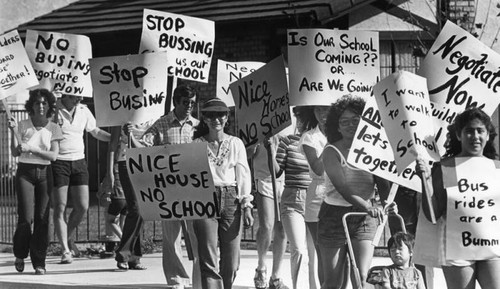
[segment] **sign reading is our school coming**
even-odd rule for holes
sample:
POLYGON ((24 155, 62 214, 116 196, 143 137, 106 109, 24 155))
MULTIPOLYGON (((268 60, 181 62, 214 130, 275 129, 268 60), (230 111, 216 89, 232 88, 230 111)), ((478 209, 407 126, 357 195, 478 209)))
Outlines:
POLYGON ((132 148, 127 151, 127 168, 136 196, 141 214, 145 220, 170 220, 215 218, 219 217, 220 208, 216 197, 215 188, 207 157, 207 144, 202 142, 185 144, 148 147, 144 148, 132 148))

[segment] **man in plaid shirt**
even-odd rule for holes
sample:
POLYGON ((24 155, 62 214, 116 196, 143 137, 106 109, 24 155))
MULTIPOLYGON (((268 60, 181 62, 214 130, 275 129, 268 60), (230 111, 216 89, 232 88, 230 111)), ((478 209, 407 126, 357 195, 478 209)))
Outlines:
MULTIPOLYGON (((191 143, 195 127, 199 124, 199 120, 191 116, 192 111, 196 104, 197 98, 197 94, 195 89, 189 86, 179 86, 174 91, 173 97, 174 109, 157 120, 144 134, 139 141, 132 138, 133 147, 156 146, 168 144, 174 144, 191 143)), ((182 221, 176 220, 162 222, 163 248, 163 268, 165 276, 167 280, 168 288, 182 289, 189 284, 189 276, 181 261, 182 256, 181 243, 181 229, 182 221)), ((201 288, 201 283, 198 260, 196 236, 194 234, 191 221, 187 221, 187 229, 192 247, 194 259, 193 274, 192 280, 193 288, 201 288)))

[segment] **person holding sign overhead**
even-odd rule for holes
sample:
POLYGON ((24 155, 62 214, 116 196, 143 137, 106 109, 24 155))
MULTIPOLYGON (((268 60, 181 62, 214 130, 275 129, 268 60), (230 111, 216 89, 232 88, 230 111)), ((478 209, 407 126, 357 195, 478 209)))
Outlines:
MULTIPOLYGON (((425 160, 417 158, 416 171, 430 177, 426 179, 432 192, 432 204, 440 234, 439 253, 440 251, 439 261, 445 277, 448 288, 459 289, 474 289, 477 280, 482 288, 500 288, 500 256, 483 259, 471 260, 452 259, 446 256, 451 252, 447 242, 447 227, 452 216, 448 211, 456 208, 460 201, 451 201, 455 206, 448 207, 450 192, 448 192, 452 187, 450 179, 457 179, 457 174, 453 176, 445 172, 451 168, 457 170, 458 158, 477 159, 491 159, 494 163, 494 167, 498 170, 500 163, 496 158, 496 151, 492 141, 496 135, 494 127, 489 116, 478 108, 469 108, 457 115, 452 125, 448 127, 449 133, 449 140, 444 158, 440 162, 433 165, 432 170, 425 160)), ((421 203, 426 218, 430 220, 430 208, 426 201, 421 203)), ((488 246, 483 246, 474 254, 479 255, 481 250, 486 251, 488 246)), ((476 168, 486 174, 490 173, 484 168, 476 168)), ((487 201, 478 195, 478 203, 487 201)), ((495 204, 489 204, 481 207, 491 206, 495 204)), ((480 226, 473 223, 472 226, 480 226)))
MULTIPOLYGON (((131 138, 132 147, 156 146, 168 144, 179 144, 192 142, 194 131, 199 122, 191 114, 197 102, 197 92, 195 88, 185 85, 181 85, 174 90, 173 97, 174 109, 165 115, 159 118, 144 134, 140 140, 137 140, 132 133, 131 138)), ((171 287, 178 289, 182 289, 189 281, 189 276, 182 262, 181 235, 183 221, 174 220, 162 222, 163 254, 163 268, 167 283, 171 287)), ((199 273, 198 258, 196 250, 196 237, 193 232, 191 221, 186 221, 188 236, 184 236, 189 239, 192 245, 194 260, 192 281, 194 288, 199 288, 199 273)))
POLYGON ((240 249, 242 222, 245 227, 253 226, 251 184, 251 175, 245 147, 243 141, 237 137, 226 134, 224 130, 227 124, 229 109, 223 101, 217 98, 206 101, 201 110, 203 118, 195 134, 194 142, 207 142, 207 154, 210 168, 214 179, 221 217, 217 219, 198 219, 193 221, 194 230, 198 239, 198 249, 200 261, 202 283, 201 289, 230 289, 235 279, 240 260, 240 249), (220 262, 218 262, 217 246, 220 250, 220 262))
MULTIPOLYGON (((324 280, 321 289, 340 288, 345 285, 346 263, 346 237, 342 221, 344 215, 351 212, 367 212, 368 216, 352 217, 347 220, 355 257, 361 278, 361 289, 364 285, 373 255, 374 249, 372 242, 375 235, 378 223, 382 221, 384 211, 372 202, 375 195, 375 184, 381 196, 389 191, 389 182, 360 169, 354 167, 347 163, 347 159, 365 103, 362 98, 349 95, 345 95, 339 99, 332 105, 328 114, 326 125, 326 134, 328 141, 323 153, 323 163, 326 175, 325 182, 326 195, 318 216, 318 241, 322 257, 324 280)), ((391 212, 395 212, 395 202, 388 207, 391 212)), ((355 283, 352 288, 358 288, 355 283)), ((351 278, 353 282, 356 278, 351 278)))
POLYGON ((89 177, 85 155, 85 149, 83 137, 84 130, 88 132, 97 139, 102 141, 109 142, 110 138, 110 134, 96 126, 96 120, 86 105, 81 104, 82 97, 80 96, 63 94, 61 98, 57 103, 57 112, 55 116, 55 121, 61 128, 64 138, 60 143, 60 147, 58 157, 52 164, 54 179, 54 185, 55 189, 52 196, 52 201, 54 212, 53 216, 56 235, 60 242, 63 253, 61 259, 61 264, 68 264, 73 262, 73 254, 79 255, 78 249, 70 239, 86 213, 89 205, 89 186, 88 188, 89 177), (72 194, 73 208, 66 222, 65 213, 68 197, 68 193, 72 194))
POLYGON ((18 212, 18 220, 13 240, 13 249, 15 257, 15 269, 19 272, 24 272, 24 260, 29 254, 36 275, 45 275, 45 262, 49 240, 49 224, 50 196, 53 183, 52 176, 51 161, 55 160, 59 151, 59 143, 63 137, 60 127, 50 121, 56 107, 56 97, 46 89, 31 90, 25 106, 30 118, 17 123, 14 118, 10 119, 8 125, 13 135, 11 139, 11 150, 13 156, 19 157, 16 175, 16 185, 18 212), (18 134, 20 142, 13 134, 18 134), (33 230, 31 227, 33 222, 33 230))

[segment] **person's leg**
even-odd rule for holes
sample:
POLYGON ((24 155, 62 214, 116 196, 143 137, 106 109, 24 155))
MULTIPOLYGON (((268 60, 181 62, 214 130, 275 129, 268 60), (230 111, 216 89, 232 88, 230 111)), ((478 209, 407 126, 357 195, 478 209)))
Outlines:
POLYGON ((15 257, 21 259, 27 258, 29 253, 31 236, 31 221, 33 217, 34 189, 33 179, 30 175, 30 173, 26 167, 20 165, 16 173, 17 210, 18 219, 15 232, 13 238, 13 249, 15 257))
POLYGON ((143 220, 139 212, 138 204, 127 170, 125 160, 118 163, 120 178, 123 187, 127 205, 127 213, 122 232, 121 242, 115 252, 116 253, 115 260, 119 263, 128 262, 133 255, 137 259, 142 256, 141 245, 141 239, 140 237, 143 220))
POLYGON ((193 221, 193 228, 198 240, 198 250, 200 263, 201 281, 201 289, 222 289, 224 288, 222 276, 219 274, 218 257, 218 221, 215 219, 200 219, 193 221))
POLYGON ((168 284, 171 285, 184 284, 189 280, 189 276, 182 262, 182 250, 180 242, 181 242, 181 223, 177 219, 172 221, 162 221, 162 234, 163 240, 162 244, 163 254, 163 270, 168 284))
MULTIPOLYGON (((322 268, 323 264, 322 258, 324 257, 321 254, 317 239, 318 229, 318 222, 306 222, 307 228, 310 233, 311 239, 312 237, 312 242, 314 246, 315 254, 309 254, 309 256, 314 255, 316 255, 317 259, 317 266, 318 278, 321 285, 324 281, 324 269, 322 268)), ((312 252, 312 249, 307 250, 312 252)))
POLYGON ((52 199, 53 215, 54 227, 56 235, 59 241, 62 248, 62 253, 70 252, 68 244, 67 225, 65 215, 65 210, 67 205, 68 193, 68 186, 63 186, 57 187, 53 190, 52 199))
POLYGON ((275 218, 274 215, 274 204, 272 199, 261 194, 257 193, 255 198, 257 207, 258 219, 258 228, 256 234, 256 241, 258 262, 256 270, 256 274, 254 280, 254 284, 256 288, 266 288, 268 284, 266 258, 267 252, 271 243, 273 227, 275 218))
POLYGON ((309 284, 309 288, 314 289, 319 288, 320 284, 321 284, 318 277, 324 273, 317 272, 319 271, 317 253, 313 238, 309 229, 306 222, 306 240, 308 259, 308 268, 309 284))
POLYGON ((71 239, 72 235, 75 233, 76 229, 83 219, 88 209, 89 205, 89 189, 88 185, 79 185, 75 186, 72 186, 69 192, 71 194, 72 204, 73 208, 68 218, 67 227, 67 238, 71 239))
POLYGON ((33 268, 42 267, 40 268, 45 268, 45 263, 49 241, 49 228, 50 198, 50 192, 52 188, 52 172, 50 166, 45 166, 47 167, 37 169, 37 182, 35 186, 34 198, 35 196, 33 223, 34 221, 32 237, 30 243, 30 252, 33 268))
POLYGON ((483 288, 500 288, 500 274, 499 276, 500 268, 500 259, 496 259, 480 261, 476 261, 476 271, 477 279, 482 289, 483 288))
POLYGON ((198 239, 194 231, 193 225, 193 221, 189 220, 186 223, 187 229, 189 236, 191 244, 193 255, 194 260, 193 261, 193 267, 191 280, 192 288, 201 288, 201 280, 200 263, 198 251, 198 239))
POLYGON ((117 236, 117 237, 121 239, 122 235, 122 231, 119 223, 121 215, 116 215, 108 213, 106 216, 106 228, 110 228, 108 229, 110 230, 106 229, 106 235, 109 236, 113 236, 113 234, 117 236))
POLYGON ((347 251, 345 246, 338 248, 332 248, 320 245, 320 253, 322 256, 322 267, 324 271, 323 275, 325 278, 322 284, 321 289, 328 289, 341 288, 342 284, 344 284, 344 273, 345 265, 347 261, 346 255, 347 251))
POLYGON ((294 289, 306 288, 315 289, 317 285, 313 282, 307 282, 308 276, 308 255, 306 241, 306 227, 303 215, 293 209, 287 210, 287 206, 283 208, 281 214, 283 227, 287 236, 289 243, 290 255, 291 275, 294 289))
MULTIPOLYGON (((474 289, 476 281, 476 268, 475 264, 468 266, 442 266, 443 273, 447 284, 447 288, 460 289, 474 289)), ((493 287, 483 287, 486 288, 495 288, 493 287)), ((498 271, 495 273, 498 274, 498 271)))
POLYGON ((242 230, 241 213, 241 208, 236 198, 228 192, 225 197, 224 207, 222 208, 221 217, 218 221, 219 223, 218 231, 220 252, 220 274, 223 280, 224 288, 232 288, 232 285, 236 277, 236 274, 239 268, 240 260, 241 228, 242 230))
MULTIPOLYGON (((374 247, 371 240, 352 240, 352 245, 357 267, 358 267, 362 288, 364 288, 365 283, 367 276, 371 263, 373 256, 374 251, 374 247)), ((354 276, 351 273, 351 282, 354 282, 355 280, 354 276)), ((353 284, 353 288, 355 288, 354 283, 353 284)))

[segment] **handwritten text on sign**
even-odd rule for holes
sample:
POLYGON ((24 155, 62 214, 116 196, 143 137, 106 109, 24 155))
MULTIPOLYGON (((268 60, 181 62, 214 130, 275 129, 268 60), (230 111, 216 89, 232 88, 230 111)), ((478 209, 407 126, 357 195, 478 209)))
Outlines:
POLYGON ((208 83, 209 74, 214 47, 215 35, 215 26, 214 21, 177 14, 148 9, 144 9, 142 32, 140 46, 140 54, 145 53, 167 51, 168 67, 168 74, 177 77, 205 83, 208 83))
POLYGON ((343 95, 351 93, 363 97, 371 96, 372 89, 379 78, 379 44, 377 32, 318 29, 296 29, 288 31, 288 51, 290 82, 290 91, 291 105, 329 105, 343 95))
POLYGON ((92 89, 89 60, 92 56, 92 49, 90 39, 86 36, 43 31, 27 30, 26 39, 26 49, 30 60, 34 68, 38 80, 43 88, 53 91, 57 91, 66 94, 88 97, 92 97, 92 89))
POLYGON ((160 146, 142 148, 134 148, 127 150, 127 169, 138 201, 141 214, 145 220, 166 220, 189 219, 198 219, 219 217, 219 205, 216 198, 212 175, 208 163, 206 143, 192 143, 188 144, 160 146))
POLYGON ((421 192, 420 180, 416 173, 411 165, 402 170, 398 170, 396 164, 393 152, 390 145, 385 129, 382 125, 380 113, 377 108, 375 97, 368 98, 350 150, 348 156, 348 162, 356 167, 372 173, 380 177, 417 191, 421 192))
POLYGON ((400 71, 390 75, 375 85, 374 89, 374 93, 386 132, 392 147, 396 161, 397 166, 401 172, 419 156, 427 160, 439 161, 440 155, 434 137, 433 122, 430 113, 430 107, 429 98, 427 90, 426 79, 409 72, 404 71, 400 71))
POLYGON ((166 96, 167 78, 167 74, 165 68, 167 62, 164 53, 149 53, 145 54, 96 58, 90 60, 93 86, 96 92, 95 101, 96 117, 98 126, 112 126, 121 125, 127 122, 140 123, 154 118, 158 118, 164 114, 164 109, 166 96))
POLYGON ((288 88, 286 74, 283 57, 279 56, 253 73, 229 85, 233 96, 235 105, 238 129, 237 135, 242 139, 246 147, 248 147, 256 144, 267 136, 272 136, 291 125, 291 118, 288 93, 288 88))
POLYGON ((491 228, 498 228, 500 221, 500 177, 499 162, 485 158, 473 157, 471 158, 455 158, 456 168, 443 166, 443 176, 446 184, 450 179, 455 181, 452 187, 447 188, 448 201, 447 208, 446 241, 446 259, 482 260, 500 256, 500 230, 491 228))
POLYGON ((21 38, 16 30, 0 35, 0 99, 3 99, 7 97, 23 91, 38 84, 35 74, 21 40, 21 38))
POLYGON ((223 101, 230 107, 235 105, 234 101, 229 85, 234 82, 254 72, 258 69, 262 67, 265 63, 261 62, 228 62, 219 59, 217 66, 217 82, 216 86, 217 92, 217 97, 223 101))

